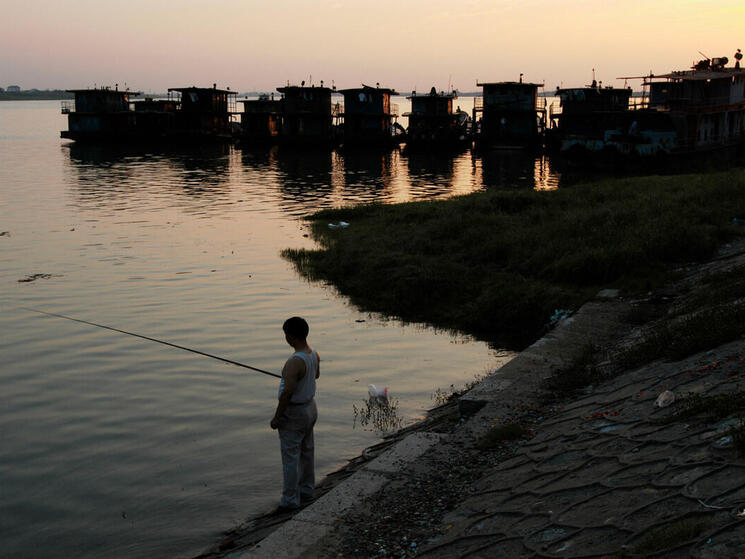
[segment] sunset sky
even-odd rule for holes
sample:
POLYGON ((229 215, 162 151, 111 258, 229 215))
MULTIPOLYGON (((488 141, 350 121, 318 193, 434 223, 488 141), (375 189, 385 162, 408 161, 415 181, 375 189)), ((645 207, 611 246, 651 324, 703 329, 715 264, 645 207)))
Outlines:
POLYGON ((614 78, 687 68, 701 55, 732 57, 737 47, 745 49, 745 2, 730 0, 395 0, 179 0, 23 0, 4 0, 0 25, 0 88, 16 83, 24 89, 73 88, 119 84, 147 92, 188 85, 229 87, 239 91, 269 91, 288 82, 311 81, 339 87, 354 87, 363 82, 397 88, 403 92, 453 86, 463 91, 476 90, 476 81, 516 80, 522 71, 527 81, 544 82, 548 90, 560 85, 577 87, 590 82, 593 67, 604 84, 623 84, 614 78))

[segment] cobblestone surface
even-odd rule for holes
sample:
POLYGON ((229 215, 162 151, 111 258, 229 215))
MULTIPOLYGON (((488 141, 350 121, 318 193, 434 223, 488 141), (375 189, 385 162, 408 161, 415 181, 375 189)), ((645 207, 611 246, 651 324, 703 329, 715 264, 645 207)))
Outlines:
POLYGON ((694 519, 704 528, 694 537, 675 540, 674 545, 658 544, 673 557, 745 558, 745 521, 738 515, 745 507, 745 463, 737 458, 731 446, 718 444, 732 421, 713 424, 680 421, 665 425, 659 421, 677 410, 676 405, 660 409, 653 405, 660 392, 669 389, 681 397, 686 391, 705 395, 740 390, 745 386, 745 343, 737 342, 681 362, 644 367, 632 374, 632 383, 626 375, 606 383, 537 426, 537 436, 517 449, 514 458, 501 464, 475 484, 475 490, 458 507, 457 517, 445 536, 419 553, 425 558, 494 557, 497 550, 504 557, 633 557, 646 537, 674 530, 680 523, 694 519))

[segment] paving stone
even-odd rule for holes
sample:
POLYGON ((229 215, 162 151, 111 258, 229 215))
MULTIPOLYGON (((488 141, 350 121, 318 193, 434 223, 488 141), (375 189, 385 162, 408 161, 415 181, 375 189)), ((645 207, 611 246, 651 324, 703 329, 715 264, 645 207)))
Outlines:
POLYGON ((598 456, 616 456, 629 453, 640 446, 637 441, 614 435, 608 435, 606 436, 598 437, 598 442, 590 447, 588 451, 590 454, 598 456))
POLYGON ((606 492, 607 488, 599 484, 591 484, 585 486, 574 488, 566 488, 555 491, 547 492, 541 492, 540 497, 540 506, 543 508, 536 508, 535 512, 558 512, 567 508, 575 503, 585 500, 602 493, 606 492))
POLYGON ((672 490, 658 489, 643 486, 635 488, 624 488, 612 489, 581 502, 576 502, 569 508, 563 511, 558 517, 558 522, 582 526, 596 526, 618 522, 629 512, 673 494, 672 490))
POLYGON ((745 480, 745 467, 733 465, 729 465, 699 478, 687 486, 685 489, 686 494, 701 499, 705 501, 738 489, 745 480))
POLYGON ((715 502, 722 506, 726 506, 745 505, 745 479, 740 478, 743 485, 718 497, 715 502))
MULTIPOLYGON (((665 442, 669 442, 685 438, 688 434, 688 427, 684 424, 677 423, 668 425, 656 430, 647 433, 642 437, 646 440, 665 442)), ((636 434, 633 429, 630 432, 631 436, 635 436, 636 434)))
POLYGON ((737 521, 728 525, 719 531, 712 535, 703 542, 699 543, 692 549, 691 556, 697 559, 742 559, 745 555, 745 521, 737 521))
POLYGON ((563 452, 557 452, 552 456, 546 458, 534 467, 536 471, 546 472, 565 471, 578 467, 588 461, 591 457, 585 450, 568 450, 563 452))
POLYGON ((595 458, 590 460, 580 467, 560 476, 553 482, 540 487, 541 491, 548 492, 554 491, 563 488, 570 488, 577 487, 593 483, 603 482, 610 475, 616 472, 622 467, 616 458, 612 457, 606 458, 595 458))
POLYGON ((669 460, 663 459, 644 462, 623 467, 615 473, 607 477, 605 481, 609 485, 619 486, 632 485, 648 484, 661 472, 669 465, 669 460))
POLYGON ((499 508, 510 511, 517 511, 526 513, 541 513, 550 510, 549 505, 550 503, 533 493, 519 493, 507 498, 500 503, 499 508))
POLYGON ((618 525, 631 530, 634 532, 640 532, 649 526, 657 522, 668 522, 687 513, 695 511, 700 509, 700 504, 694 499, 675 494, 669 497, 654 502, 632 511, 625 515, 618 525))
POLYGON ((535 532, 547 526, 551 523, 551 515, 547 514, 532 514, 530 515, 526 515, 512 524, 509 528, 509 533, 525 536, 535 532))
POLYGON ((608 554, 617 552, 628 538, 631 533, 614 527, 585 528, 574 535, 568 538, 549 546, 547 551, 560 557, 565 557, 572 556, 576 554, 583 556, 594 554, 608 554))
POLYGON ((532 491, 540 489, 549 484, 556 481, 564 476, 564 471, 556 471, 552 472, 537 475, 521 484, 519 489, 526 491, 532 491))
POLYGON ((665 457, 669 462, 670 457, 674 455, 677 451, 677 447, 673 447, 668 443, 662 443, 653 441, 640 444, 628 452, 620 456, 621 462, 628 464, 633 464, 641 462, 647 462, 665 457))
MULTIPOLYGON (((490 549, 493 554, 493 550, 504 543, 512 541, 499 534, 492 534, 488 535, 459 536, 450 540, 443 538, 443 542, 438 544, 423 551, 419 556, 434 559, 451 559, 454 557, 473 557, 475 553, 490 551, 490 549)), ((521 542, 516 541, 520 549, 525 549, 521 542)))
POLYGON ((524 540, 525 543, 530 549, 547 551, 554 542, 560 541, 577 533, 578 529, 574 527, 552 524, 528 535, 524 540))
POLYGON ((683 448, 676 452, 672 461, 670 462, 679 463, 689 463, 693 462, 696 463, 705 461, 713 457, 709 443, 703 443, 701 444, 684 446, 683 448))
POLYGON ((709 462, 702 464, 694 464, 682 466, 676 466, 665 470, 653 479, 653 483, 658 486, 683 486, 687 485, 696 479, 717 469, 722 466, 709 462))
POLYGON ((469 521, 463 530, 464 534, 471 535, 481 533, 496 533, 500 532, 507 533, 511 533, 515 531, 512 527, 515 523, 523 519, 527 516, 518 512, 507 512, 499 511, 487 516, 480 516, 478 519, 469 521))

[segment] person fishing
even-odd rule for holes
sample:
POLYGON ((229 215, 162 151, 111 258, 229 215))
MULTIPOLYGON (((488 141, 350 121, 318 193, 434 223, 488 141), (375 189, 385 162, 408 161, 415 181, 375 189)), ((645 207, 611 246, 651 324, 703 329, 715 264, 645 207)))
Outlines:
POLYGON ((309 327, 306 321, 299 317, 292 317, 285 321, 282 328, 287 342, 295 351, 286 362, 283 368, 279 388, 279 399, 276 411, 270 422, 271 429, 277 429, 279 434, 283 471, 283 488, 279 506, 275 511, 277 513, 288 512, 298 508, 301 504, 312 500, 315 485, 314 466, 314 444, 313 429, 317 419, 317 409, 315 401, 316 381, 320 375, 320 355, 308 345, 307 339, 309 327))

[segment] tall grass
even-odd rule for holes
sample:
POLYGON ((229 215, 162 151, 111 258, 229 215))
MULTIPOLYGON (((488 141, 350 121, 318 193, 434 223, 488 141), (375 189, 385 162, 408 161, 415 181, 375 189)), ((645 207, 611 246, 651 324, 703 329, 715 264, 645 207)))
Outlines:
POLYGON ((308 279, 329 281, 362 309, 469 333, 485 340, 519 349, 538 337, 554 308, 577 308, 602 287, 616 287, 633 293, 661 285, 675 264, 709 258, 722 243, 743 232, 732 218, 745 217, 745 170, 736 170, 713 174, 638 177, 600 181, 547 192, 493 190, 444 200, 393 205, 368 205, 320 212, 312 216, 314 237, 320 244, 319 250, 286 250, 282 252, 308 279), (329 229, 327 223, 342 220, 352 224, 346 229, 329 229))

